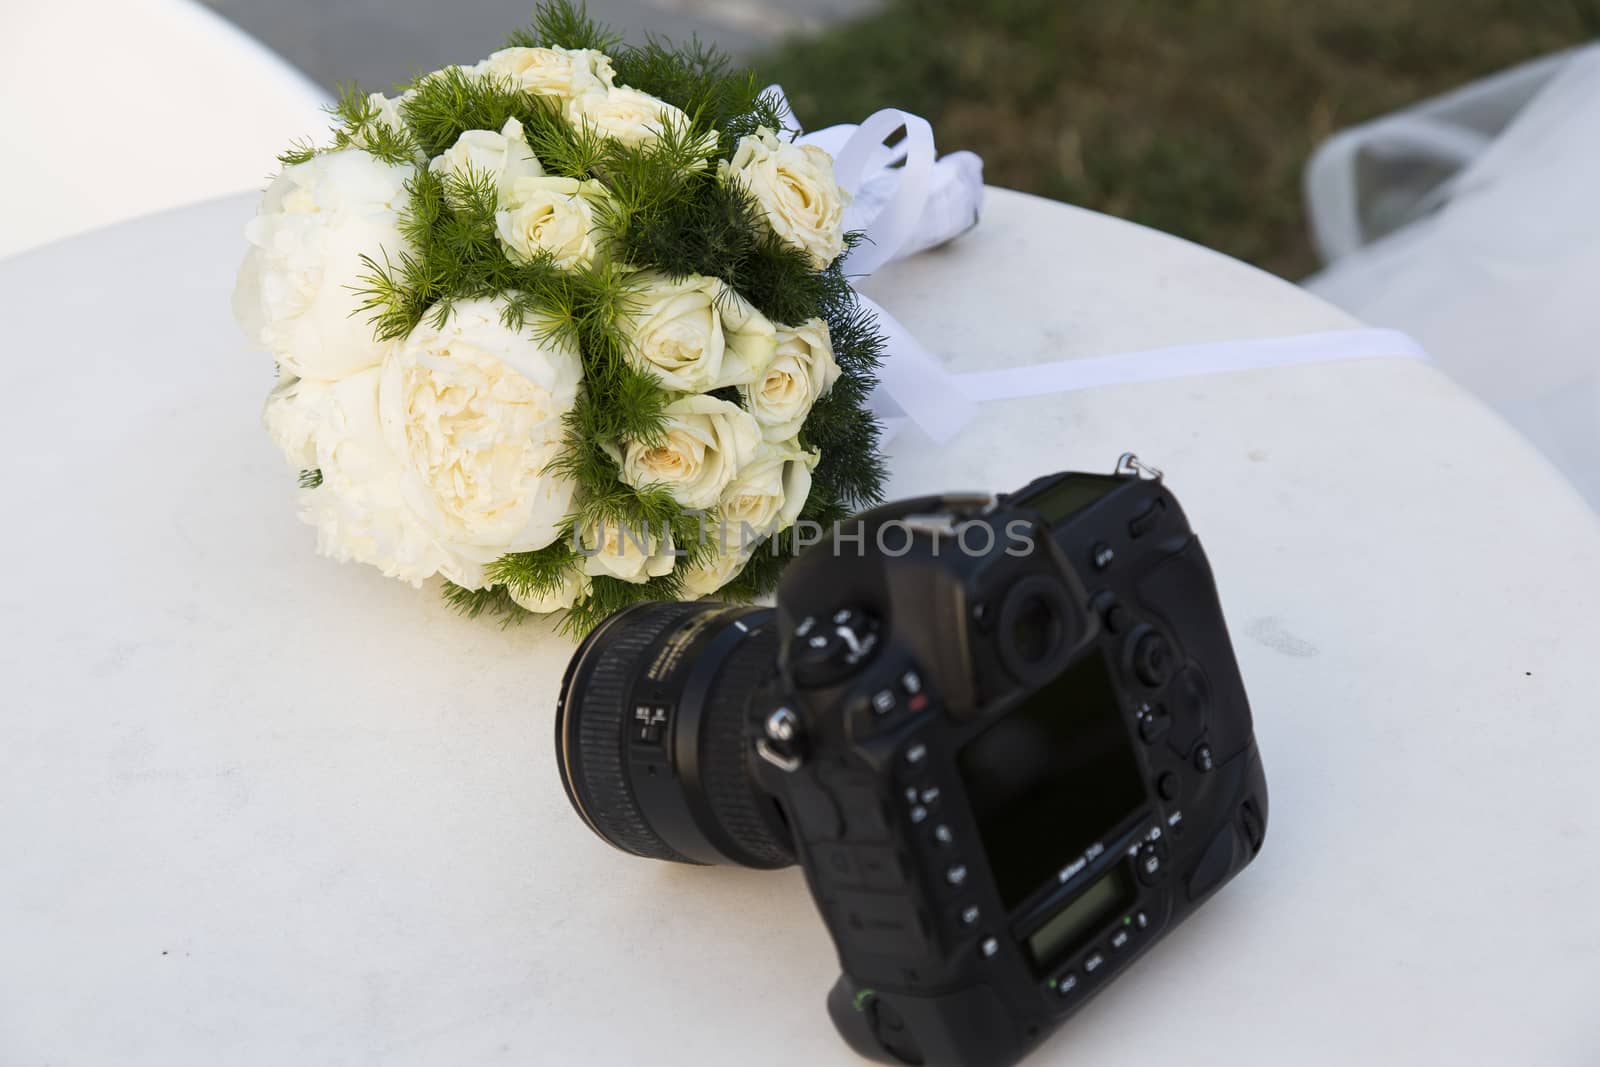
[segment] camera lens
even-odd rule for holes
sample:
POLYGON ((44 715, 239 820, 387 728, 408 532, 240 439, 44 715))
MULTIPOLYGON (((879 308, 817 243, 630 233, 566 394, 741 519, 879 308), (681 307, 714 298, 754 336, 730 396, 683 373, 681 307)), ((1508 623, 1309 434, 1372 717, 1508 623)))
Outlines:
POLYGON ((636 605, 612 615, 579 646, 567 668, 556 713, 556 752, 562 782, 573 807, 595 833, 619 849, 644 857, 691 863, 727 863, 760 868, 781 867, 795 862, 779 807, 757 786, 752 767, 755 728, 750 711, 750 696, 775 675, 777 640, 772 609, 699 603, 663 602, 636 605))

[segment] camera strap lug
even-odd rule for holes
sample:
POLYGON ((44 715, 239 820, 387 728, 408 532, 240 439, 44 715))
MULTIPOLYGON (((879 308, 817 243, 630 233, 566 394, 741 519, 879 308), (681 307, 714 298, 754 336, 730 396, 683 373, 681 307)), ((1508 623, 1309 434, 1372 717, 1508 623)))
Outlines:
POLYGON ((765 737, 758 739, 756 746, 758 754, 769 763, 788 774, 798 770, 802 763, 800 755, 801 736, 798 716, 788 707, 778 707, 767 719, 765 725, 765 737))
POLYGON ((1159 469, 1144 463, 1133 452, 1126 452, 1119 457, 1114 474, 1121 476, 1134 476, 1158 482, 1163 479, 1163 472, 1159 469))

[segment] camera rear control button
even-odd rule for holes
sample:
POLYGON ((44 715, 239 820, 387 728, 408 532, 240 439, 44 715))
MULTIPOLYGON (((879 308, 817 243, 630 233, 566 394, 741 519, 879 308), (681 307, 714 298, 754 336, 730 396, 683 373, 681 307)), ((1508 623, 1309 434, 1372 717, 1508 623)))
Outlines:
POLYGON ((1058 996, 1065 997, 1075 992, 1079 983, 1078 977, 1075 973, 1067 972, 1056 979, 1051 983, 1055 992, 1058 996))
POLYGON ((1113 563, 1115 558, 1115 552, 1111 547, 1103 542, 1098 542, 1091 548, 1090 560, 1095 570, 1103 571, 1113 563))
POLYGON ((952 886, 960 886, 966 882, 968 874, 968 870, 966 866, 962 864, 954 864, 947 869, 945 873, 945 879, 948 884, 952 886))
POLYGON ((953 834, 947 825, 942 823, 934 827, 933 836, 935 842, 942 846, 947 846, 953 843, 953 834))
POLYGON ((1122 604, 1116 595, 1109 591, 1102 591, 1091 600, 1091 607, 1099 616, 1106 630, 1113 634, 1123 633, 1133 625, 1132 615, 1122 604))
POLYGON ((1164 877, 1167 852, 1164 842, 1158 840, 1140 845, 1134 856, 1135 872, 1139 882, 1150 886, 1164 877))
POLYGON ((1109 944, 1113 950, 1120 950, 1126 947, 1130 941, 1130 934, 1125 930, 1118 930, 1110 937, 1109 944))
POLYGON ((969 928, 976 926, 981 916, 980 908, 976 905, 967 905, 961 909, 958 915, 958 919, 962 927, 969 928))
POLYGON ((1128 526, 1129 536, 1135 539, 1142 537, 1153 529, 1161 520, 1164 516, 1166 508, 1165 502, 1159 498, 1155 498, 1148 501, 1143 508, 1130 519, 1128 526))
POLYGON ((1175 773, 1165 772, 1157 779, 1157 791, 1162 800, 1169 802, 1175 800, 1180 795, 1181 781, 1175 773))
POLYGON ((925 762, 928 754, 927 746, 920 742, 912 744, 905 752, 905 762, 916 767, 925 762))
POLYGON ((1090 954, 1085 960, 1083 966, 1085 973, 1092 974, 1099 970, 1105 963, 1105 957, 1102 952, 1097 951, 1090 954))
POLYGON ((998 940, 994 936, 990 936, 983 939, 980 945, 980 951, 984 958, 992 958, 998 955, 1000 947, 998 940))
POLYGON ((941 795, 941 790, 936 786, 923 789, 920 795, 920 799, 923 805, 930 807, 936 805, 941 795))
POLYGON ((1164 685, 1171 676, 1176 666, 1172 646, 1159 631, 1147 630, 1135 640, 1133 651, 1133 665, 1135 674, 1142 683, 1152 688, 1158 688, 1164 685))
POLYGON ((928 818, 928 812, 927 808, 919 804, 912 807, 908 813, 913 824, 919 824, 928 818))
POLYGON ((897 696, 893 689, 885 688, 875 693, 871 699, 871 706, 874 714, 881 717, 894 711, 898 704, 897 696))
POLYGON ((1139 736, 1146 744, 1154 744, 1166 736, 1172 725, 1172 719, 1163 706, 1159 705, 1154 706, 1144 705, 1138 718, 1139 736))
POLYGON ((901 675, 900 686, 903 692, 909 696, 914 696, 922 692, 923 684, 919 674, 914 670, 907 670, 901 675))
POLYGON ((1193 762, 1196 769, 1202 774, 1209 773, 1215 768, 1215 759, 1214 754, 1209 744, 1202 743, 1195 751, 1193 762))

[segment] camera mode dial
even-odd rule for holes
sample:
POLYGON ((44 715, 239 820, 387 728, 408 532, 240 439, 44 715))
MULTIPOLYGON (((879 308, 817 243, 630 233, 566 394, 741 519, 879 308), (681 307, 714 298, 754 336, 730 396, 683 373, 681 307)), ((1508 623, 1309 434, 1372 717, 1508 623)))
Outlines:
POLYGON ((852 674, 873 656, 879 644, 878 620, 859 608, 839 608, 829 616, 808 616, 796 626, 789 648, 788 663, 795 685, 806 688, 818 688, 835 683, 852 674))

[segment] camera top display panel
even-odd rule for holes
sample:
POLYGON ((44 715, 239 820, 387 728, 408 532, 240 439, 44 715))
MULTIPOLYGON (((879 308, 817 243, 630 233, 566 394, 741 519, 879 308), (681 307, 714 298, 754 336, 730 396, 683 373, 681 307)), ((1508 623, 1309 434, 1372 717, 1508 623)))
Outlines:
POLYGON ((1073 472, 1041 479, 1020 490, 1007 501, 1010 506, 1034 510, 1051 526, 1057 525, 1094 504, 1116 490, 1129 484, 1128 479, 1115 475, 1100 475, 1073 472))

